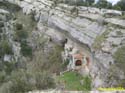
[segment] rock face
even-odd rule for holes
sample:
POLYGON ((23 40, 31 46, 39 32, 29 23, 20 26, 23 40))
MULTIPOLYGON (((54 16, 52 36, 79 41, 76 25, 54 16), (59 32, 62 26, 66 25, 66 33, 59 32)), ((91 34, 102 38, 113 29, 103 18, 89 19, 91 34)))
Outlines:
MULTIPOLYGON (((90 48, 92 44, 93 44, 96 37, 101 34, 106 30, 107 26, 105 25, 101 25, 101 23, 99 21, 103 22, 102 24, 105 23, 110 23, 115 25, 119 25, 120 26, 125 27, 124 20, 117 19, 113 18, 105 18, 104 19, 103 14, 105 14, 104 10, 105 9, 100 10, 95 8, 85 7, 80 7, 70 6, 63 4, 57 4, 54 8, 54 2, 45 0, 32 1, 32 0, 29 1, 25 0, 21 2, 18 1, 18 0, 12 3, 18 3, 20 7, 22 7, 24 13, 28 14, 32 13, 35 15, 35 19, 41 23, 43 24, 47 24, 48 26, 53 28, 55 29, 59 29, 59 31, 61 31, 65 32, 70 35, 77 40, 83 43, 88 45, 90 48)), ((109 11, 107 10, 105 10, 105 11, 109 11)))
POLYGON ((2 45, 5 46, 1 49, 4 49, 4 47, 8 47, 10 51, 15 51, 12 53, 7 53, 7 52, 5 49, 3 52, 6 52, 2 54, 2 51, 1 52, 1 60, 3 55, 4 56, 3 59, 5 61, 10 62, 14 60, 15 58, 19 56, 20 52, 20 50, 16 48, 20 47, 21 46, 17 46, 16 42, 13 41, 13 33, 14 35, 13 28, 13 21, 11 20, 12 16, 11 16, 10 12, 2 9, 0 9, 0 31, 1 29, 0 36, 0 42, 2 47, 2 45), (12 47, 9 47, 10 46, 12 47))
MULTIPOLYGON (((109 87, 117 85, 118 82, 115 79, 113 80, 108 79, 110 73, 109 69, 111 68, 110 63, 114 65, 114 60, 112 56, 114 53, 118 48, 119 47, 124 45, 125 35, 125 20, 119 18, 119 19, 114 17, 110 18, 105 18, 104 15, 108 10, 104 9, 100 9, 88 7, 78 6, 80 7, 65 5, 67 4, 57 3, 51 0, 7 0, 10 2, 16 4, 22 8, 24 14, 28 15, 29 14, 33 14, 33 15, 38 23, 38 29, 43 32, 49 36, 53 39, 59 41, 67 37, 73 40, 75 40, 75 42, 79 42, 89 47, 91 52, 93 52, 92 54, 94 58, 93 62, 90 69, 90 75, 92 76, 93 82, 93 88, 104 87, 109 87), (65 35, 56 34, 55 35, 56 32, 62 33, 65 35), (113 46, 115 45, 116 47, 113 46)), ((119 81, 123 79, 125 79, 125 77, 124 72, 123 74, 119 67, 118 69, 121 73, 117 73, 119 81), (119 78, 122 77, 124 78, 119 78)), ((118 12, 114 12, 119 16, 121 13, 119 10, 118 12)))

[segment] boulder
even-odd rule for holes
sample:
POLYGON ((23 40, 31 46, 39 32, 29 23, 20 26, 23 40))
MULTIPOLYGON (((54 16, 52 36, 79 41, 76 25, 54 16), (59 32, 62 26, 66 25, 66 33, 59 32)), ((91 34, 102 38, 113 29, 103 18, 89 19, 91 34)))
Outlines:
POLYGON ((5 55, 4 58, 4 62, 11 62, 12 58, 11 55, 5 55))
POLYGON ((102 51, 106 53, 110 53, 112 48, 111 45, 111 43, 102 43, 102 51))
POLYGON ((0 9, 0 14, 9 14, 9 12, 3 9, 0 9))
POLYGON ((106 10, 103 12, 105 16, 107 15, 112 17, 113 16, 122 16, 122 12, 121 11, 113 10, 106 10))
POLYGON ((6 21, 6 16, 1 14, 0 15, 0 21, 6 21))

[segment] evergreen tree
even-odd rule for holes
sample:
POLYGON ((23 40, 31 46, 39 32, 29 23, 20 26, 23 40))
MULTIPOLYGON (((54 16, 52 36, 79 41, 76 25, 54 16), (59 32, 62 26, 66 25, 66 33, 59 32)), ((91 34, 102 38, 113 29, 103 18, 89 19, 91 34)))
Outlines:
POLYGON ((125 11, 125 0, 121 0, 116 4, 115 4, 113 8, 119 10, 125 11))
POLYGON ((97 4, 96 2, 96 7, 101 8, 106 8, 111 9, 112 8, 112 4, 106 0, 98 0, 97 4))
POLYGON ((87 0, 85 1, 88 5, 92 5, 95 1, 96 0, 87 0))

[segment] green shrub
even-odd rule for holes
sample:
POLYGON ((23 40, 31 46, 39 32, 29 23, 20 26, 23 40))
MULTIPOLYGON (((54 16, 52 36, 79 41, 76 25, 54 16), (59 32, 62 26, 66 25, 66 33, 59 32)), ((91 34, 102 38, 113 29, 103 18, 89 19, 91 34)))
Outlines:
POLYGON ((36 87, 36 88, 40 90, 40 89, 44 89, 55 88, 55 84, 53 78, 50 77, 52 76, 45 72, 37 72, 34 74, 35 76, 36 85, 35 83, 36 87))
POLYGON ((1 72, 0 75, 0 83, 2 88, 2 91, 1 88, 0 89, 0 93, 2 92, 1 91, 3 92, 2 93, 24 93, 29 91, 36 90, 36 89, 39 90, 44 89, 55 88, 55 83, 52 77, 49 73, 45 72, 37 72, 33 73, 26 71, 28 70, 20 69, 16 69, 15 71, 14 69, 10 75, 6 74, 6 72, 1 72))
POLYGON ((123 46, 117 50, 114 55, 114 60, 115 58, 116 62, 120 63, 124 63, 125 61, 125 46, 123 46))
POLYGON ((12 51, 12 47, 7 40, 2 40, 0 43, 0 56, 2 56, 6 54, 12 54, 13 52, 12 51))
POLYGON ((15 37, 14 37, 16 41, 21 41, 27 39, 28 35, 28 33, 26 31, 22 30, 17 30, 15 34, 15 37))
POLYGON ((17 17, 16 21, 17 23, 22 24, 23 24, 23 30, 25 30, 25 31, 30 33, 31 32, 32 32, 34 28, 35 28, 37 23, 36 22, 34 19, 34 15, 33 17, 34 13, 32 12, 31 14, 27 15, 26 15, 21 11, 19 11, 15 13, 16 19, 17 17))
POLYGON ((32 90, 33 88, 31 84, 29 82, 29 77, 30 77, 26 72, 25 70, 16 70, 18 71, 14 71, 12 72, 10 80, 11 80, 12 84, 10 88, 10 93, 24 93, 32 90))
POLYGON ((67 69, 67 65, 68 65, 70 61, 71 60, 67 59, 63 62, 62 67, 65 71, 67 69))
POLYGON ((125 46, 120 47, 116 52, 115 52, 113 56, 116 62, 115 65, 121 70, 125 73, 125 46))
POLYGON ((26 71, 27 70, 20 69, 16 71, 13 71, 10 77, 10 80, 12 83, 11 87, 9 89, 10 93, 24 93, 29 91, 36 90, 36 89, 39 90, 44 89, 55 88, 55 84, 54 81, 48 73, 44 72, 39 72, 31 73, 31 74, 26 71))
POLYGON ((71 5, 75 5, 80 6, 85 5, 84 1, 82 0, 71 0, 73 1, 69 0, 65 0, 64 4, 65 3, 71 5))
POLYGON ((24 56, 32 56, 32 48, 28 45, 26 41, 22 41, 24 42, 21 42, 21 52, 23 55, 24 56))
POLYGON ((62 61, 61 54, 62 48, 56 45, 54 49, 49 53, 48 58, 49 63, 48 63, 52 74, 52 72, 56 73, 60 73, 58 72, 62 71, 62 61))
POLYGON ((83 81, 84 79, 84 85, 83 86, 86 91, 92 90, 91 89, 91 78, 89 76, 85 76, 87 77, 84 77, 83 81))
POLYGON ((93 44, 93 47, 98 50, 99 48, 100 50, 102 46, 101 45, 106 39, 108 35, 111 31, 112 30, 106 30, 105 32, 100 35, 97 36, 93 44))
POLYGON ((3 67, 4 65, 4 69, 3 69, 9 76, 11 73, 15 68, 15 62, 4 62, 3 67))
POLYGON ((16 30, 22 30, 23 29, 23 25, 19 23, 16 23, 16 30))
POLYGON ((16 23, 15 28, 15 33, 14 40, 21 42, 21 41, 26 40, 28 36, 28 32, 24 29, 23 25, 19 23, 16 23))
POLYGON ((6 75, 5 71, 1 71, 0 74, 0 85, 5 81, 6 75))
POLYGON ((33 68, 29 70, 34 70, 34 72, 38 72, 39 71, 40 72, 47 71, 51 73, 58 73, 63 70, 64 67, 62 66, 63 64, 61 57, 61 49, 60 48, 55 46, 56 47, 54 47, 48 51, 47 49, 47 52, 44 52, 42 48, 40 51, 36 51, 34 54, 33 60, 32 60, 30 68, 33 68))

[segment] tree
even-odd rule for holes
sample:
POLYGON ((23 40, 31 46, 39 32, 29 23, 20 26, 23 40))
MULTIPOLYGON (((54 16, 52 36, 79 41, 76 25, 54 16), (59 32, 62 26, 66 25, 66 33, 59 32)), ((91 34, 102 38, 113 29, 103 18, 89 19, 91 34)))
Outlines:
POLYGON ((113 6, 113 9, 116 10, 121 10, 121 7, 116 4, 116 5, 113 6))
POLYGON ((119 10, 120 9, 123 11, 125 11, 125 0, 121 0, 116 4, 114 6, 114 10, 115 8, 119 10))
POLYGON ((75 5, 80 6, 84 5, 84 1, 82 0, 64 0, 64 3, 71 5, 75 5))
POLYGON ((107 8, 111 9, 112 8, 112 4, 106 0, 99 0, 96 4, 97 7, 100 8, 107 8))
POLYGON ((85 1, 88 5, 92 5, 95 1, 96 0, 87 0, 85 1))
POLYGON ((112 3, 108 2, 107 3, 107 7, 108 9, 112 9, 112 3))
POLYGON ((76 4, 77 6, 81 6, 85 4, 86 3, 82 0, 76 0, 76 4))

